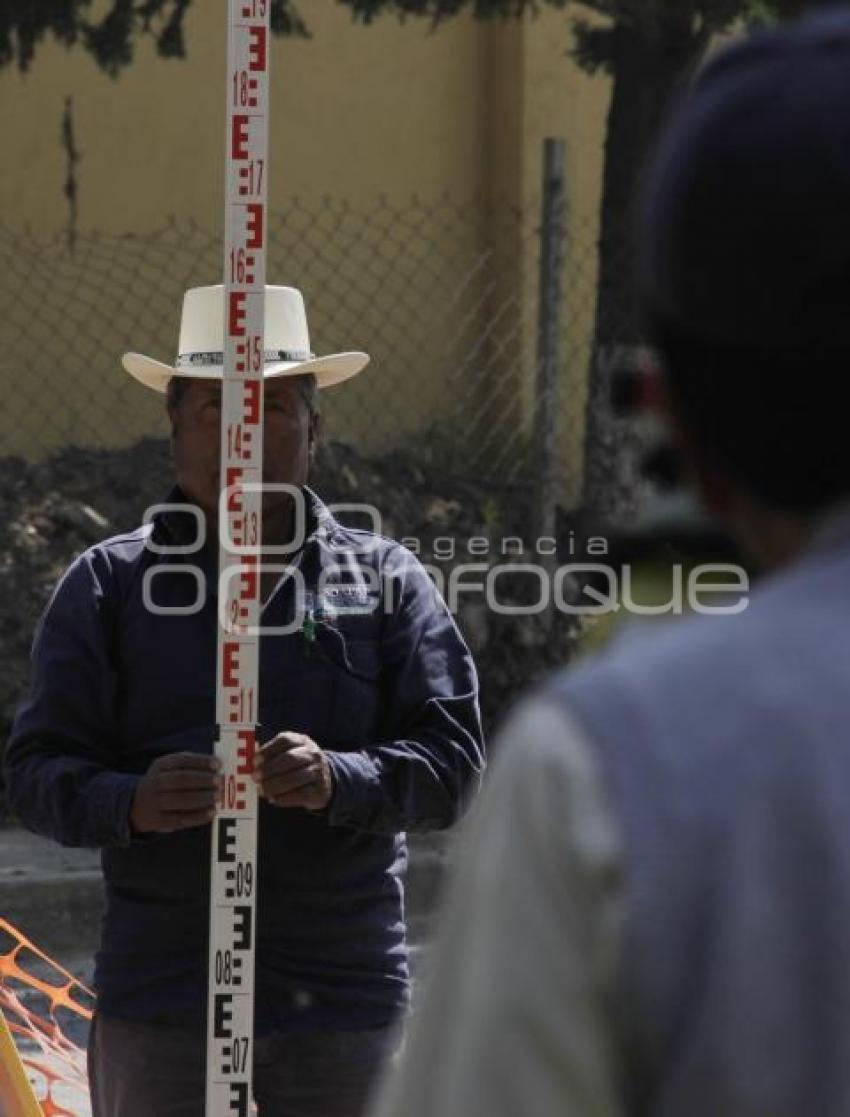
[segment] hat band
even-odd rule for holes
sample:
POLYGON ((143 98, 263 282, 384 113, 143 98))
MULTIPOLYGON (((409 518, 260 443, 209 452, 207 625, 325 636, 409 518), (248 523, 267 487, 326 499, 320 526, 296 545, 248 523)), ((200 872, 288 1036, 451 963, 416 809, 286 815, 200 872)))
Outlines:
MULTIPOLYGON (((187 368, 203 366, 224 366, 224 354, 221 350, 217 352, 193 352, 179 355, 175 363, 175 368, 187 368)), ((306 350, 264 350, 264 363, 271 363, 280 361, 289 362, 302 362, 314 359, 315 354, 306 350)))

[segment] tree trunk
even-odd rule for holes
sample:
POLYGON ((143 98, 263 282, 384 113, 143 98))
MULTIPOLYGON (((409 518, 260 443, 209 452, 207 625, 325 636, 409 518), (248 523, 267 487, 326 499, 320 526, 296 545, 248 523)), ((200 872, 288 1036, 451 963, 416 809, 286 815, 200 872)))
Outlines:
POLYGON ((641 331, 634 289, 635 239, 635 203, 646 159, 677 88, 690 74, 704 50, 704 41, 694 30, 689 4, 683 2, 681 15, 657 17, 654 23, 649 16, 638 27, 617 23, 611 33, 613 90, 607 129, 599 250, 599 277, 594 338, 589 371, 585 453, 584 506, 593 515, 619 515, 630 512, 635 486, 635 468, 627 426, 612 419, 610 404, 610 378, 619 347, 640 345, 641 331))

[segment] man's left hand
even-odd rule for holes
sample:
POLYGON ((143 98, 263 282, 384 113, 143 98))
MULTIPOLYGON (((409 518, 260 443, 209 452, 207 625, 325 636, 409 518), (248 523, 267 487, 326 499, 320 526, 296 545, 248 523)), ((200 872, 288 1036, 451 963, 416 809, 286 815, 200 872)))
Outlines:
POLYGON ((258 750, 255 756, 253 777, 258 786, 259 794, 277 807, 298 807, 310 810, 323 810, 330 801, 333 789, 331 768, 322 750, 310 736, 294 732, 281 732, 258 750))

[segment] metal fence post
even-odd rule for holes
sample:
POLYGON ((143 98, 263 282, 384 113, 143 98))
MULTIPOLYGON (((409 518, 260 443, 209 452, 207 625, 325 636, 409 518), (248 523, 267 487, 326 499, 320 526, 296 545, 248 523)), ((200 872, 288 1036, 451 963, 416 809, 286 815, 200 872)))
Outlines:
MULTIPOLYGON (((566 219, 565 208, 565 140, 548 138, 544 142, 538 319, 537 370, 534 425, 533 474, 535 489, 533 495, 535 539, 556 537, 556 523, 558 474, 557 417, 560 327, 566 219)), ((553 568, 557 560, 553 555, 548 562, 541 554, 544 565, 553 568)))

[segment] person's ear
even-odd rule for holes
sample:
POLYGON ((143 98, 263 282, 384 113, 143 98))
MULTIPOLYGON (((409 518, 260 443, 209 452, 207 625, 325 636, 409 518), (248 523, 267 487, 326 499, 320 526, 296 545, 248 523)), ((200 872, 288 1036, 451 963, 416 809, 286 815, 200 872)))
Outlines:
POLYGON ((178 418, 177 409, 170 404, 166 404, 166 409, 170 427, 170 435, 169 435, 172 447, 176 436, 178 428, 178 418))
POLYGON ((321 417, 320 413, 315 411, 310 413, 308 429, 308 458, 311 466, 314 460, 321 432, 321 417))

